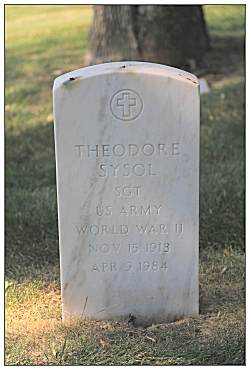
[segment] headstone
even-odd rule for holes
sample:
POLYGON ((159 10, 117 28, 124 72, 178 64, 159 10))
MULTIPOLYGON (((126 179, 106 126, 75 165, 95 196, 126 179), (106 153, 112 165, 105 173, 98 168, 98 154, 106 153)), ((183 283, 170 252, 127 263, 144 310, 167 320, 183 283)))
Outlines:
POLYGON ((54 85, 54 106, 60 253, 63 320, 76 316, 99 319, 133 320, 134 324, 143 325, 171 321, 182 317, 196 315, 198 311, 198 260, 199 130, 199 86, 197 78, 191 74, 178 69, 156 64, 140 62, 115 62, 88 67, 65 74, 56 79, 54 85))
POLYGON ((206 94, 210 93, 210 88, 208 83, 206 79, 204 78, 200 78, 199 80, 200 92, 201 96, 202 94, 206 94))

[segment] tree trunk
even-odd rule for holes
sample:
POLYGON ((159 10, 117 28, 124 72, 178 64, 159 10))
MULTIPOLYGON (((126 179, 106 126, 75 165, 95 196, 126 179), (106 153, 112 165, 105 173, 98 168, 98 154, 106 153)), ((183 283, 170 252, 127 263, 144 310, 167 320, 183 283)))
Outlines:
POLYGON ((173 5, 94 5, 94 18, 90 33, 90 49, 85 59, 85 64, 93 64, 110 61, 133 60, 140 60, 157 63, 166 64, 189 69, 193 69, 201 64, 205 53, 209 47, 209 39, 203 14, 202 7, 198 5, 185 5, 187 6, 173 5))
POLYGON ((138 48, 138 42, 135 33, 134 26, 136 22, 135 19, 137 8, 137 6, 121 5, 94 5, 94 18, 89 37, 90 41, 90 46, 89 63, 92 64, 109 61, 130 60, 141 60, 138 48))

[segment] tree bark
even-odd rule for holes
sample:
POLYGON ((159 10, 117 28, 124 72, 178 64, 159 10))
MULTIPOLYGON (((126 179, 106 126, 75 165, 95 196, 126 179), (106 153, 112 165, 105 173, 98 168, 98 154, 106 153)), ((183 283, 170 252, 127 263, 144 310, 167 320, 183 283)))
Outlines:
POLYGON ((89 37, 90 45, 89 51, 85 58, 85 64, 94 64, 111 61, 132 60, 139 60, 171 65, 184 68, 193 69, 201 65, 205 53, 209 47, 209 38, 201 5, 94 5, 94 17, 89 37))
POLYGON ((141 60, 138 48, 138 42, 135 33, 134 26, 136 22, 135 19, 137 9, 137 6, 121 5, 96 5, 94 8, 94 14, 93 23, 89 34, 90 46, 90 52, 88 56, 90 64, 93 64, 102 62, 124 60, 141 60))

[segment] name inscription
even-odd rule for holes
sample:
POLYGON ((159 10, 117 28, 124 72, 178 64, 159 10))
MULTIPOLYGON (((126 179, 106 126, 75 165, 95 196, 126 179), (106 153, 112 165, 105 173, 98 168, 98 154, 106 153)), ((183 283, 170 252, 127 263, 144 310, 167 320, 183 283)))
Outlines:
MULTIPOLYGON (((77 156, 80 160, 95 158, 110 158, 110 157, 122 159, 122 158, 135 159, 139 157, 144 159, 156 156, 162 157, 173 158, 180 155, 180 146, 179 142, 168 143, 170 144, 162 143, 155 144, 147 143, 140 145, 132 143, 127 145, 121 144, 97 144, 93 145, 87 144, 76 144, 75 148, 77 156)), ((99 177, 111 177, 150 176, 156 176, 157 172, 152 163, 131 163, 127 162, 123 163, 119 162, 120 163, 98 163, 97 165, 99 177)))
POLYGON ((179 142, 167 144, 163 143, 158 144, 146 143, 142 145, 132 144, 125 145, 123 144, 117 144, 113 145, 109 144, 97 144, 93 145, 85 144, 76 144, 75 146, 78 157, 82 159, 86 158, 107 157, 139 157, 137 156, 151 157, 156 155, 159 156, 176 156, 180 155, 179 142))

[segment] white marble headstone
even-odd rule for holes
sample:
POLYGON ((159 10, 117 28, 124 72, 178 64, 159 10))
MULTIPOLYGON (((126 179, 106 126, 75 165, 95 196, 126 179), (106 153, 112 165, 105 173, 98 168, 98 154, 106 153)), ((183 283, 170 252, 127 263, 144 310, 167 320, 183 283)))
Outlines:
POLYGON ((115 62, 88 67, 65 74, 56 79, 54 85, 54 105, 60 256, 63 319, 75 316, 103 319, 127 319, 132 317, 136 324, 144 325, 172 320, 198 314, 198 268, 199 152, 199 89, 197 77, 178 69, 156 64, 139 62, 115 62))

